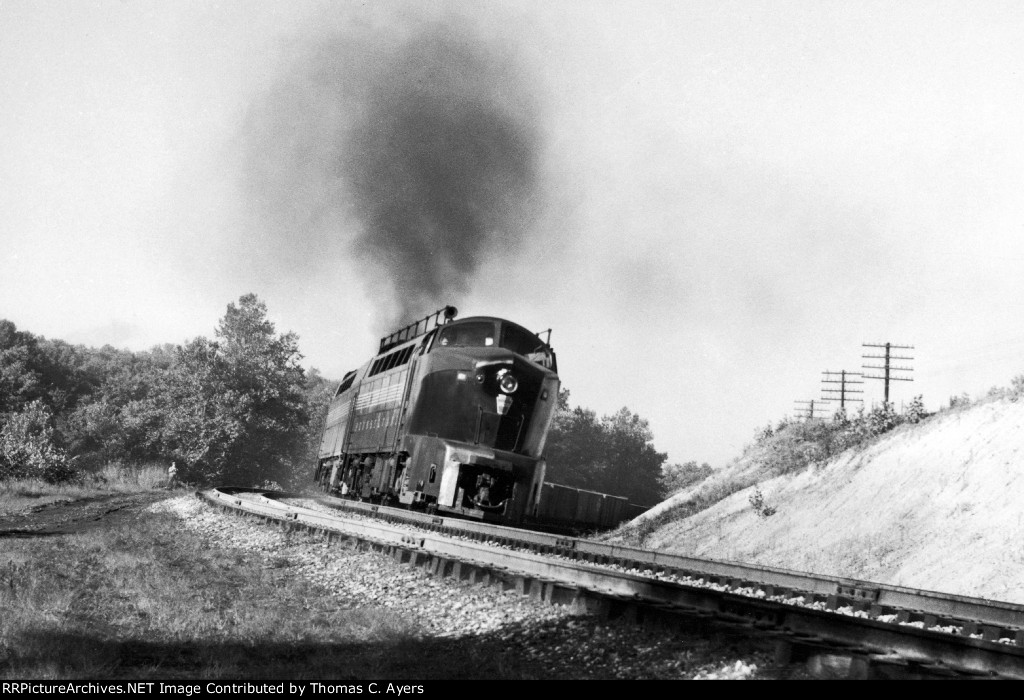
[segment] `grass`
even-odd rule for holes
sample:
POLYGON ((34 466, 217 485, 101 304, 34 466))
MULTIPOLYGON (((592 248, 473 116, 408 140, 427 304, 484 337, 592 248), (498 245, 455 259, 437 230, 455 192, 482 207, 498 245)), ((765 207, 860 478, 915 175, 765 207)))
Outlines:
POLYGON ((0 481, 0 516, 21 513, 35 507, 102 495, 118 493, 137 493, 165 487, 167 482, 166 468, 155 465, 146 465, 139 467, 127 467, 120 463, 106 464, 100 471, 85 473, 70 481, 52 485, 40 479, 23 479, 0 481))
MULTIPOLYGON (((213 549, 180 527, 179 521, 170 514, 150 513, 133 521, 74 535, 7 540, 0 557, 0 675, 4 679, 164 678, 311 678, 436 677, 439 653, 425 653, 415 631, 394 613, 369 607, 342 610, 321 590, 273 566, 258 555, 213 549)), ((475 658, 474 671, 490 662, 465 648, 462 659, 449 664, 458 675, 459 665, 475 658)))

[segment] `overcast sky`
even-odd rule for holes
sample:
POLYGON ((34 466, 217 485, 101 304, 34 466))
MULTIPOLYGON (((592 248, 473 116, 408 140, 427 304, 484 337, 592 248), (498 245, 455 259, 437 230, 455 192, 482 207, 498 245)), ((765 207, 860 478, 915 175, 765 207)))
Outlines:
MULTIPOLYGON (((335 379, 370 358, 380 333, 402 310, 392 284, 395 270, 433 257, 390 257, 369 240, 373 223, 391 217, 389 190, 412 191, 391 152, 430 143, 461 154, 455 172, 472 156, 431 135, 467 123, 457 105, 473 105, 471 131, 487 141, 489 169, 457 181, 473 201, 441 203, 479 224, 463 231, 437 269, 461 315, 500 315, 551 335, 571 402, 607 414, 625 405, 650 421, 658 448, 678 462, 694 459, 719 466, 738 454, 759 427, 796 412, 796 401, 821 398, 823 370, 860 370, 864 343, 913 344, 913 381, 893 385, 896 406, 920 393, 931 410, 964 391, 976 396, 1024 371, 1024 4, 1017 2, 754 2, 570 2, 444 3, 97 1, 0 0, 0 316, 33 333, 89 345, 140 349, 211 335, 227 304, 252 291, 266 302, 279 331, 298 332, 306 364, 335 379), (442 72, 445 76, 442 117, 391 119, 410 96, 442 72), (392 120, 413 129, 398 139, 387 129, 392 120)), ((862 386, 868 401, 882 399, 881 381, 862 386)), ((429 173, 445 169, 435 152, 425 160, 429 173)))

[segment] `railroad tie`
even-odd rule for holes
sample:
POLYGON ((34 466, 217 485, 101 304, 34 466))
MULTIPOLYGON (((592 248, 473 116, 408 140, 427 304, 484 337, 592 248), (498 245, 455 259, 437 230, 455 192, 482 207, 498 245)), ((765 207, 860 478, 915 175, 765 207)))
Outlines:
POLYGON ((580 594, 580 589, 571 585, 558 582, 552 582, 545 587, 545 602, 552 605, 572 605, 580 594))
POLYGON ((985 641, 998 642, 999 639, 1003 638, 1003 631, 1001 627, 990 625, 982 625, 982 637, 985 641))
POLYGON ((526 580, 524 583, 528 590, 526 592, 533 601, 544 602, 546 597, 545 595, 547 587, 553 583, 552 581, 538 578, 539 579, 526 580))
POLYGON ((961 626, 960 635, 969 637, 977 635, 981 633, 981 621, 962 621, 961 626))

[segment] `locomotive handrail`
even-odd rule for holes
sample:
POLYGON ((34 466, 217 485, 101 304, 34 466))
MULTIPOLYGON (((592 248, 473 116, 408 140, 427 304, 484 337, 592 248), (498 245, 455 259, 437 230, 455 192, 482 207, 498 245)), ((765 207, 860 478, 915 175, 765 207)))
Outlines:
POLYGON ((381 338, 378 354, 399 343, 407 341, 424 334, 448 322, 457 315, 457 307, 446 305, 432 314, 405 326, 387 336, 381 338), (423 324, 423 330, 420 332, 420 324, 423 324), (435 325, 430 326, 431 319, 435 325), (441 318, 442 313, 444 317, 442 322, 441 318))

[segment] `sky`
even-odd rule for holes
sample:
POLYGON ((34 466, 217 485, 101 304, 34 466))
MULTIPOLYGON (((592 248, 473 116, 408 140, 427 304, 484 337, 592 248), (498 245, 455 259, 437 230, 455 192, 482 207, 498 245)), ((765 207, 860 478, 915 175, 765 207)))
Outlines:
MULTIPOLYGON (((1024 372, 1024 6, 1018 2, 640 1, 528 2, 96 1, 0 0, 0 316, 29 332, 74 343, 138 350, 212 334, 228 303, 251 291, 265 301, 278 330, 297 332, 305 364, 334 379, 367 361, 390 327, 451 302, 465 316, 499 315, 538 331, 549 328, 570 402, 606 415, 625 406, 650 422, 655 446, 674 462, 695 460, 721 466, 739 453, 759 429, 822 399, 822 371, 861 371, 866 342, 914 346, 890 394, 897 407, 919 394, 932 411, 964 392, 976 397, 1024 372)), ((882 401, 882 381, 866 380, 865 401, 882 401)))

